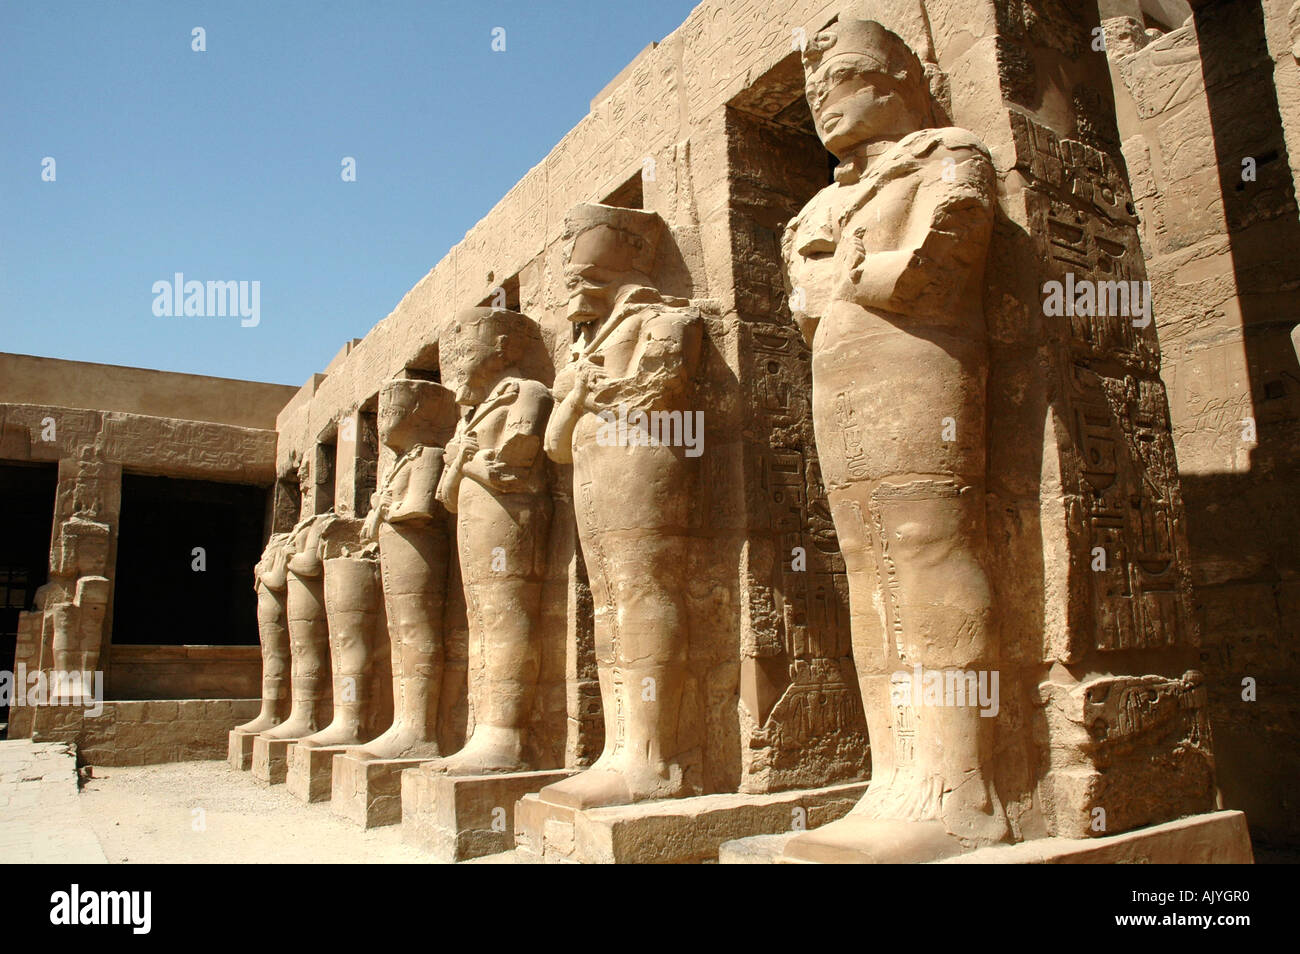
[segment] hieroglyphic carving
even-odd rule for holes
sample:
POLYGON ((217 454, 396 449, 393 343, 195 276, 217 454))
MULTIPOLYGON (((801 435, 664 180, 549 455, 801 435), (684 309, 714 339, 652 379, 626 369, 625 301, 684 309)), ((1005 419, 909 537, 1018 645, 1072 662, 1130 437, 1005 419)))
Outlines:
POLYGON ((1212 810, 1215 802, 1214 762, 1207 708, 1208 694, 1200 672, 1190 671, 1175 679, 1158 676, 1102 676, 1071 686, 1048 681, 1038 687, 1039 702, 1046 710, 1044 745, 1054 766, 1041 787, 1051 833, 1068 837, 1094 837, 1186 813, 1212 810))
MULTIPOLYGON (((1084 531, 1074 546, 1075 584, 1082 598, 1073 602, 1068 644, 1048 648, 1049 656, 1075 662, 1091 649, 1110 650, 1167 646, 1195 639, 1190 612, 1190 581, 1165 387, 1159 378, 1159 353, 1154 320, 1132 308, 1125 314, 1082 314, 1046 319, 1045 335, 1053 340, 1068 378, 1057 399, 1075 451, 1065 456, 1069 522, 1084 531)), ((1057 136, 1025 115, 1011 113, 1018 168, 1031 179, 1031 214, 1043 216, 1041 233, 1050 278, 1071 287, 1106 282, 1142 283, 1146 277, 1128 185, 1113 157, 1090 146, 1057 136)))
POLYGON ((771 581, 761 581, 757 590, 771 598, 772 612, 753 613, 756 624, 750 636, 756 657, 778 660, 785 668, 783 689, 766 710, 750 713, 760 724, 755 740, 772 746, 771 761, 776 768, 798 762, 810 741, 866 735, 857 685, 845 665, 851 654, 848 615, 847 579, 830 517, 811 436, 811 407, 808 394, 808 350, 791 326, 756 324, 748 329, 747 378, 752 389, 750 423, 755 435, 765 435, 754 443, 752 467, 762 476, 751 505, 765 511, 775 551, 771 581))

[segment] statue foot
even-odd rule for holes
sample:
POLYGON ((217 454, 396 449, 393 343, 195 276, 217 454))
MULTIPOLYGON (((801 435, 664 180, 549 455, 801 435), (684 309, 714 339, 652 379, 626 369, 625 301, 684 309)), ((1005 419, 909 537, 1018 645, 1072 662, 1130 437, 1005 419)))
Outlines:
POLYGON ((235 727, 235 731, 251 734, 260 734, 276 727, 282 723, 274 714, 262 714, 251 721, 239 726, 235 727))
POLYGON ((350 724, 343 725, 332 725, 314 734, 299 740, 298 744, 307 747, 344 746, 354 746, 362 744, 365 740, 358 733, 354 725, 350 724))
POLYGON ((395 759, 435 759, 441 755, 437 742, 420 738, 413 732, 395 726, 387 732, 356 750, 355 756, 364 760, 395 759))
POLYGON ((577 775, 545 787, 540 791, 539 796, 543 801, 576 809, 585 809, 630 804, 638 802, 680 797, 688 794, 678 766, 667 766, 667 776, 646 763, 634 763, 630 760, 606 760, 603 756, 595 765, 577 775))
POLYGON ((319 731, 319 727, 313 722, 309 716, 294 717, 269 730, 261 733, 264 738, 282 740, 297 740, 313 734, 319 731))
POLYGON ((1013 836, 1003 808, 1000 801, 980 772, 967 775, 944 795, 939 815, 947 830, 967 845, 978 847, 1009 842, 1013 836))
POLYGON ((1012 835, 1000 803, 978 771, 964 774, 952 789, 941 775, 921 775, 905 772, 873 780, 862 799, 846 817, 795 837, 787 843, 784 854, 788 860, 830 863, 923 863, 954 856, 981 846, 1009 841, 1012 835))
POLYGON ((794 837, 786 844, 783 857, 789 861, 835 864, 882 864, 923 863, 961 854, 964 849, 960 840, 948 832, 943 822, 936 820, 915 821, 874 819, 857 814, 850 814, 836 821, 794 837))
POLYGON ((511 773, 528 771, 530 767, 521 757, 518 741, 496 740, 484 740, 477 731, 460 751, 450 756, 438 759, 429 765, 428 770, 436 773, 457 776, 468 776, 511 773))

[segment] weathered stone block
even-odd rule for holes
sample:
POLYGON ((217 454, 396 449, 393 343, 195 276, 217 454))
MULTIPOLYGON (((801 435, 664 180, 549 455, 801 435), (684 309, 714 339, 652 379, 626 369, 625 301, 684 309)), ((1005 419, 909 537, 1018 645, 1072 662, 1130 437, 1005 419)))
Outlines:
POLYGON ((352 755, 340 754, 333 759, 331 795, 331 812, 352 821, 364 828, 381 827, 400 823, 402 817, 401 774, 404 770, 418 767, 426 760, 410 759, 361 760, 352 755))
POLYGON ((515 846, 514 812, 519 799, 573 774, 572 770, 550 770, 469 777, 440 775, 423 769, 407 769, 401 775, 402 820, 402 840, 428 850, 438 861, 455 862, 510 850, 515 846))
POLYGON ((693 863, 717 861, 720 846, 727 841, 754 834, 775 834, 823 824, 846 815, 866 790, 866 781, 818 788, 757 795, 711 795, 598 809, 580 810, 544 802, 536 794, 523 797, 515 808, 516 846, 520 854, 555 863, 693 863))
POLYGON ((331 796, 333 761, 336 755, 349 749, 345 746, 309 747, 296 743, 289 748, 286 785, 291 794, 300 800, 309 803, 328 801, 331 796))
POLYGON ((228 747, 227 760, 231 767, 239 771, 251 771, 255 735, 237 730, 231 730, 228 736, 228 747))
POLYGON ((288 769, 288 748, 297 740, 267 739, 259 735, 254 742, 252 768, 253 777, 269 785, 282 784, 286 781, 288 769))

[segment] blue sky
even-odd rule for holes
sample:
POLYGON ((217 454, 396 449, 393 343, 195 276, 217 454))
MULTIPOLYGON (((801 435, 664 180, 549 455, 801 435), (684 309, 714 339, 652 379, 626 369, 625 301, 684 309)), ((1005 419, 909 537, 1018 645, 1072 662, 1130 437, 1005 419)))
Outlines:
POLYGON ((684 21, 695 0, 566 0, 562 2, 140 2, 0 2, 0 350, 293 384, 322 369, 347 338, 362 336, 587 112, 590 99, 649 42, 661 39, 684 21), (260 325, 242 328, 239 318, 155 317, 153 284, 178 272, 188 280, 260 281, 260 325), (343 157, 356 159, 356 182, 341 180, 343 157), (192 51, 192 28, 206 30, 206 52, 192 51), (493 28, 505 28, 505 52, 492 51, 493 28), (42 181, 45 156, 54 158, 54 182, 42 181))

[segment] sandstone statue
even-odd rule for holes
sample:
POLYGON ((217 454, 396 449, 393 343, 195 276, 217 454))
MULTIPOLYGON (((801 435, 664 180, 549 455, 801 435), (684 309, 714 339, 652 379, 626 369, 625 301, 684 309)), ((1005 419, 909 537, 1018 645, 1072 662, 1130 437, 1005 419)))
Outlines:
MULTIPOLYGON (((263 732, 262 736, 269 739, 297 740, 321 730, 329 720, 331 699, 328 622, 325 607, 321 534, 326 527, 327 514, 308 514, 301 518, 283 545, 286 562, 286 614, 288 623, 292 703, 289 717, 279 725, 263 732)), ((299 474, 301 488, 309 488, 310 466, 305 456, 299 474)))
POLYGON ((687 454, 680 440, 654 440, 644 424, 652 413, 681 423, 694 398, 693 385, 702 346, 702 319, 689 302, 660 295, 650 279, 663 226, 656 213, 584 203, 568 215, 564 235, 568 317, 579 329, 572 360, 558 373, 553 392, 558 403, 547 428, 545 448, 554 461, 572 464, 576 520, 594 603, 595 648, 605 725, 604 753, 587 771, 542 789, 542 799, 580 809, 695 794, 700 780, 688 777, 678 729, 690 639, 686 602, 691 506, 696 493, 698 459, 687 454))
POLYGON ((460 775, 514 772, 532 768, 526 757, 526 732, 542 660, 536 631, 547 561, 547 542, 552 512, 547 463, 542 444, 553 401, 548 387, 538 379, 548 360, 538 325, 524 315, 500 309, 474 308, 459 313, 440 339, 444 379, 455 388, 455 400, 469 410, 448 447, 437 497, 457 518, 457 538, 469 629, 470 703, 475 727, 462 750, 433 764, 436 771, 460 775))
POLYGON ((386 731, 357 751, 359 757, 381 759, 431 759, 439 756, 438 719, 445 660, 444 615, 451 555, 447 512, 434 496, 442 473, 444 449, 456 422, 456 406, 449 390, 434 381, 399 378, 388 381, 380 392, 378 412, 380 440, 399 456, 375 495, 362 532, 363 539, 378 542, 391 654, 394 719, 386 731))
POLYGON ((386 700, 389 687, 377 684, 388 677, 388 665, 377 665, 382 656, 386 661, 388 650, 379 559, 375 546, 362 546, 358 539, 362 520, 329 516, 322 530, 325 605, 329 633, 333 719, 327 727, 299 741, 304 746, 350 746, 367 742, 388 726, 392 713, 391 703, 386 700))
POLYGON ((100 669, 104 622, 113 585, 108 577, 114 531, 110 518, 105 512, 106 464, 101 458, 103 449, 98 446, 80 448, 70 495, 70 516, 57 528, 51 560, 50 582, 54 584, 43 609, 50 630, 50 656, 41 663, 51 674, 65 704, 76 705, 89 701, 95 672, 100 669))
POLYGON ((287 620, 287 556, 283 547, 289 539, 288 533, 274 533, 270 537, 254 570, 255 589, 257 594, 257 617, 262 659, 262 705, 258 716, 251 721, 236 727, 236 731, 255 734, 274 728, 287 718, 291 702, 290 681, 290 644, 287 620))
POLYGON ((993 221, 996 176, 986 147, 967 129, 935 128, 922 63, 899 37, 873 21, 847 19, 810 38, 803 56, 807 96, 822 142, 840 161, 831 184, 820 191, 787 227, 783 242, 793 312, 812 348, 814 432, 832 515, 848 572, 853 647, 868 724, 873 765, 870 789, 849 817, 801 837, 849 843, 875 861, 922 860, 1008 839, 1010 829, 991 781, 992 723, 976 706, 925 706, 891 675, 922 670, 960 674, 996 667, 998 647, 988 579, 985 530, 985 395, 988 355, 982 301, 983 278, 993 221))
POLYGON ((62 524, 58 531, 59 544, 52 575, 65 582, 64 590, 70 599, 47 603, 46 612, 52 619, 54 670, 70 679, 72 674, 92 673, 99 669, 103 623, 111 586, 104 575, 107 564, 111 528, 106 524, 82 515, 81 511, 62 524))

